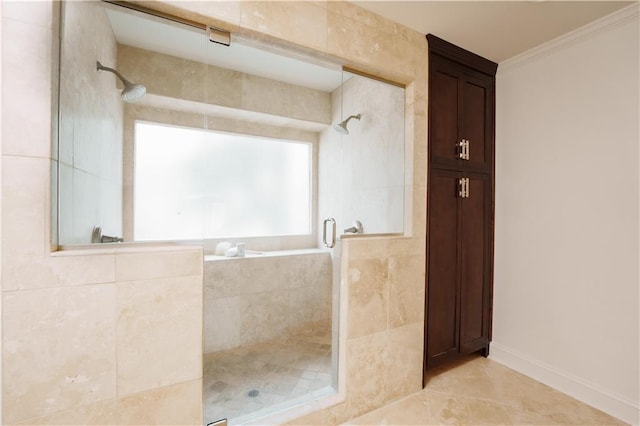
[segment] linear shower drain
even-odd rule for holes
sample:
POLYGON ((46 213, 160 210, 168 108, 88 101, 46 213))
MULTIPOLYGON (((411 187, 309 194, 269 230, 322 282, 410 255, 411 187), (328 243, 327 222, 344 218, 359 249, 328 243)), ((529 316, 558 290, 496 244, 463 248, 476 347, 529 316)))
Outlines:
POLYGON ((252 397, 257 397, 259 394, 259 390, 255 389, 251 389, 247 394, 247 396, 252 397))

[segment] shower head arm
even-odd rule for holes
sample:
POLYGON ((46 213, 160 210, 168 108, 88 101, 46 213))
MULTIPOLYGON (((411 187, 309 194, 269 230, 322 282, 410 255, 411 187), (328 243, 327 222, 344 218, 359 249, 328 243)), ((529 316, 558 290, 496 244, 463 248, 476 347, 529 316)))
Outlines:
POLYGON ((355 115, 351 115, 340 123, 333 125, 334 129, 340 133, 345 134, 349 134, 347 127, 349 121, 354 118, 358 120, 362 119, 361 118, 361 114, 357 114, 355 115))
POLYGON ((107 71, 112 73, 116 75, 121 81, 125 86, 121 93, 121 97, 124 102, 131 103, 135 102, 141 99, 146 93, 146 87, 141 84, 134 84, 129 81, 116 70, 112 68, 103 66, 99 61, 96 61, 96 67, 98 71, 107 71))
POLYGON ((359 120, 361 119, 361 114, 357 114, 355 115, 351 115, 345 120, 342 122, 346 125, 352 118, 359 120))
POLYGON ((97 70, 102 71, 108 71, 114 73, 122 82, 125 86, 126 87, 134 85, 125 78, 116 70, 112 68, 104 66, 98 61, 96 63, 97 67, 97 70))

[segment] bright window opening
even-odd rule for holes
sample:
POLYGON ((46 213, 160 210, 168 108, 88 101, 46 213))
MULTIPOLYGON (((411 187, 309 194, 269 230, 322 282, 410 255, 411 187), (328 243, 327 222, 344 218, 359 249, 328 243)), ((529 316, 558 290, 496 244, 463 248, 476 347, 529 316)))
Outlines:
POLYGON ((134 228, 135 241, 166 240, 187 240, 207 238, 306 235, 311 234, 311 181, 312 147, 311 143, 280 140, 138 122, 135 129, 134 228))

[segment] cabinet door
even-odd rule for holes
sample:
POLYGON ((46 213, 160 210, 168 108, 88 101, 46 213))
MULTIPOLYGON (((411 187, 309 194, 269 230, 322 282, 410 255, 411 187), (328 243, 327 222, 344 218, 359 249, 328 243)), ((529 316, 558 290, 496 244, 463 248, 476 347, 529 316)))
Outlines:
POLYGON ((477 72, 466 71, 461 78, 462 107, 459 119, 460 131, 460 138, 468 141, 469 153, 469 160, 460 160, 465 170, 474 170, 484 172, 491 172, 493 165, 493 136, 494 108, 493 101, 494 85, 493 78, 477 72))
POLYGON ((431 165, 442 165, 455 168, 458 164, 458 149, 457 145, 459 141, 458 128, 459 103, 460 99, 459 89, 459 77, 460 71, 454 62, 446 60, 437 55, 431 55, 429 66, 429 134, 430 156, 431 165))
POLYGON ((467 198, 462 199, 461 206, 461 243, 460 314, 460 352, 465 353, 471 353, 488 346, 490 303, 490 261, 491 239, 491 181, 488 175, 466 173, 465 177, 469 178, 469 191, 467 198))
POLYGON ((455 358, 459 352, 458 315, 457 296, 458 292, 459 250, 459 241, 460 225, 457 193, 459 173, 445 170, 431 169, 429 179, 428 210, 429 210, 427 299, 426 310, 427 327, 426 334, 426 364, 428 368, 455 358))
POLYGON ((433 53, 430 57, 429 86, 429 130, 430 160, 432 165, 453 169, 469 171, 490 172, 493 167, 494 99, 494 78, 433 53), (469 159, 461 159, 459 143, 464 140, 468 141, 469 159))

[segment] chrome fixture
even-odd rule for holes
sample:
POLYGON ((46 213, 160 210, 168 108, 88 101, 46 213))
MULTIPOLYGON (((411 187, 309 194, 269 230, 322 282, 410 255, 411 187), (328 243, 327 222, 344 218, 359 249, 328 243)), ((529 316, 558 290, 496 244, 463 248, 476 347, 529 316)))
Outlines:
POLYGON ((122 82, 125 86, 121 94, 122 100, 127 103, 132 103, 137 101, 141 99, 146 93, 146 86, 139 84, 134 84, 130 82, 125 78, 116 70, 112 68, 103 66, 99 61, 96 62, 98 71, 106 71, 114 73, 122 82))
POLYGON ((363 224, 358 220, 354 221, 354 222, 352 227, 344 229, 344 233, 353 233, 360 234, 364 233, 363 226, 363 224))
POLYGON ((332 248, 335 246, 336 240, 336 222, 334 218, 328 218, 324 220, 323 225, 323 244, 328 248, 332 248), (331 224, 332 233, 331 240, 332 241, 327 240, 327 224, 331 224))
POLYGON ((348 122, 353 118, 360 120, 361 118, 361 114, 356 114, 358 115, 352 115, 343 121, 339 123, 334 125, 334 129, 340 133, 343 134, 348 135, 349 133, 347 126, 348 122))
POLYGON ((116 237, 110 236, 102 235, 102 232, 101 227, 95 227, 93 228, 91 241, 93 243, 105 243, 124 242, 123 238, 116 237))

